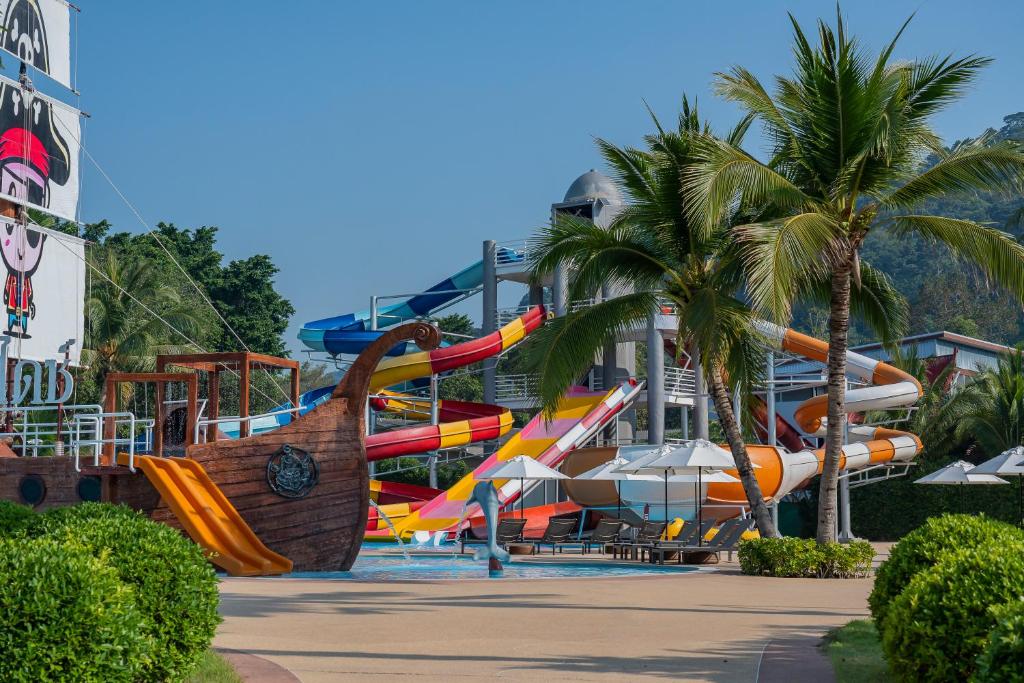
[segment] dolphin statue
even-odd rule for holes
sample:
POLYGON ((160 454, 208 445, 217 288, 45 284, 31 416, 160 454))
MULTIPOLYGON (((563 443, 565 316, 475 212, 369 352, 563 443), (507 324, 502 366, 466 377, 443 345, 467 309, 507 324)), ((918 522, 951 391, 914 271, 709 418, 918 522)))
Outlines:
POLYGON ((475 485, 471 494, 467 501, 467 505, 476 502, 480 507, 484 515, 487 529, 487 545, 476 550, 474 560, 489 559, 489 570, 502 570, 501 563, 509 561, 509 553, 497 545, 495 539, 500 505, 497 491, 490 481, 481 481, 475 485))

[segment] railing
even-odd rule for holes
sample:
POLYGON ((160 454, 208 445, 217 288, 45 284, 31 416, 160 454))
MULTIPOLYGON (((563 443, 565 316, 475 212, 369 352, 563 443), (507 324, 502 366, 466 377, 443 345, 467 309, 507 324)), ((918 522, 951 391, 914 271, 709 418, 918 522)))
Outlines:
POLYGON ((536 397, 536 376, 527 374, 498 375, 495 386, 497 402, 521 400, 530 401, 536 397))
POLYGON ((665 394, 669 396, 681 398, 690 398, 696 396, 696 378, 693 370, 676 367, 666 367, 664 370, 664 384, 665 394))
POLYGON ((495 250, 495 264, 498 268, 516 266, 526 267, 529 260, 529 248, 527 240, 522 239, 497 243, 495 250))
POLYGON ((72 449, 76 473, 81 471, 80 460, 82 447, 92 447, 93 467, 100 467, 102 453, 104 445, 114 445, 115 460, 112 464, 116 464, 116 452, 118 446, 128 446, 128 467, 132 474, 136 472, 134 465, 137 441, 137 434, 140 428, 144 431, 144 444, 151 443, 154 421, 150 419, 137 419, 132 412, 100 412, 95 414, 75 414, 73 421, 73 432, 72 449), (103 438, 104 423, 112 424, 114 436, 110 438, 103 438), (86 425, 90 426, 92 438, 82 438, 82 428, 86 425), (120 426, 127 426, 127 437, 117 437, 120 426))
POLYGON ((206 432, 203 428, 212 425, 219 425, 229 423, 238 423, 240 429, 242 423, 249 423, 259 419, 274 417, 281 415, 297 413, 305 408, 303 405, 299 407, 294 407, 248 416, 244 418, 237 416, 220 417, 214 420, 210 419, 205 419, 197 420, 194 429, 194 443, 198 443, 205 442, 206 432), (203 437, 203 441, 200 441, 200 436, 201 432, 203 437))

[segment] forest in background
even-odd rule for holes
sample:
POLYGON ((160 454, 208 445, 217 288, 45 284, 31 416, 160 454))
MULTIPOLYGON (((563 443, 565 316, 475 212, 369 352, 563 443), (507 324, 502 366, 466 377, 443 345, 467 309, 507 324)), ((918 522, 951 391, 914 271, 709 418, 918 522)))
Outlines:
MULTIPOLYGON (((862 258, 887 274, 907 300, 910 307, 909 335, 944 330, 1011 346, 1024 340, 1024 317, 1021 307, 1004 294, 990 286, 977 270, 954 259, 945 247, 927 243, 916 237, 903 238, 884 231, 865 242, 862 258)), ((1024 235, 1024 192, 1013 197, 992 193, 978 193, 973 196, 934 200, 924 205, 920 212, 972 220, 989 224, 1012 234, 1019 242, 1024 235)), ((806 307, 797 311, 793 324, 795 328, 823 339, 827 338, 827 309, 806 307)), ((1024 142, 1024 111, 1004 116, 1002 128, 985 130, 979 137, 995 141, 1009 139, 1024 142)), ((852 343, 859 344, 874 340, 874 336, 860 324, 852 332, 852 343)), ((968 141, 955 142, 953 147, 968 141)))

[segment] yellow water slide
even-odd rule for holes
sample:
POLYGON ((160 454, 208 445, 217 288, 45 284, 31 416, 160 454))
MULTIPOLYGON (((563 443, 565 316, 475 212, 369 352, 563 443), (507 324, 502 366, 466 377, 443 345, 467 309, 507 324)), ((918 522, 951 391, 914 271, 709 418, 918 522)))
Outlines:
MULTIPOLYGON (((153 485, 191 538, 206 550, 209 560, 233 576, 247 576, 285 574, 292 570, 292 561, 272 551, 263 544, 198 462, 185 458, 166 458, 136 455, 133 464, 139 468, 153 485)), ((117 463, 125 466, 129 464, 128 454, 120 453, 117 463)))

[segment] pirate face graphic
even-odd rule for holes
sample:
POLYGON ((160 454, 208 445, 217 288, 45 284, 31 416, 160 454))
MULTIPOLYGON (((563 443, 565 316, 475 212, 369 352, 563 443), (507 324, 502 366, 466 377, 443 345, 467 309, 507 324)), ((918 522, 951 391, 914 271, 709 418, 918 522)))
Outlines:
MULTIPOLYGON (((51 103, 34 95, 31 85, 0 82, 0 199, 9 207, 32 205, 48 207, 51 183, 65 186, 70 176, 70 149, 57 128, 51 103)), ((0 253, 7 270, 3 298, 7 313, 7 334, 27 337, 28 321, 36 316, 31 278, 42 260, 45 234, 27 227, 20 221, 0 218, 0 253)), ((3 17, 3 47, 41 71, 49 73, 49 58, 45 27, 37 0, 12 0, 3 17)))

